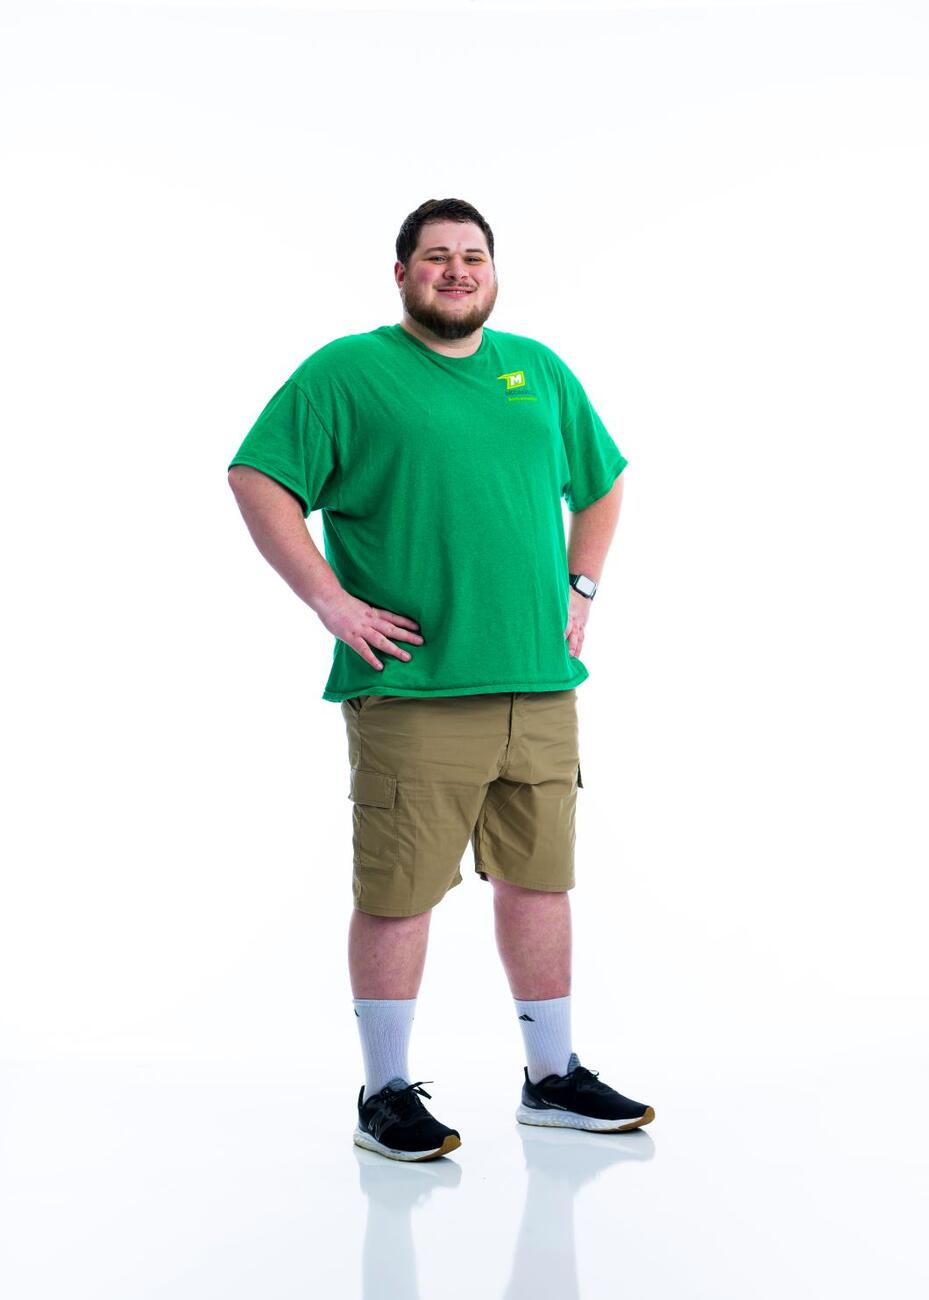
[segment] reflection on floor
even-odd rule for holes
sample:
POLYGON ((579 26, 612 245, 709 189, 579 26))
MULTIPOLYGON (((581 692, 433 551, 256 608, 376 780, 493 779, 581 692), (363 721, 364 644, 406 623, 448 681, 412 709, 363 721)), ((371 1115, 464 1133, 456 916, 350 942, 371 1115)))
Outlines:
MULTIPOLYGON (((903 1300, 925 1293, 929 1266, 917 1246, 924 1223, 927 1138, 915 1040, 890 1029, 885 1009, 858 1057, 843 1031, 831 1056, 811 1033, 802 1052, 764 1051, 771 1033, 741 1038, 728 1060, 698 1059, 696 1036, 686 1054, 658 1056, 658 1037, 628 1087, 648 1095, 659 1117, 649 1129, 613 1135, 528 1127, 515 1122, 520 1077, 471 1058, 471 1076, 455 1079, 456 1043, 435 1070, 435 1110, 461 1130, 463 1144, 452 1156, 421 1164, 397 1164, 352 1145, 357 1067, 321 1072, 306 1063, 60 1060, 8 1063, 0 1067, 0 1209, 5 1227, 3 1294, 25 1300, 64 1295, 73 1300, 399 1300, 592 1300, 599 1295, 676 1300, 769 1300, 839 1294, 846 1300, 885 1294, 903 1300), (861 1090, 892 1099, 897 1128, 861 1122, 861 1090)), ((597 1060, 616 1083, 628 1083, 605 1052, 597 1060)))
MULTIPOLYGON (((603 1176, 614 1165, 652 1160, 656 1146, 645 1129, 629 1133, 603 1134, 517 1125, 527 1174, 524 1209, 514 1244, 511 1276, 501 1295, 507 1300, 550 1294, 570 1300, 580 1296, 574 1233, 574 1201, 581 1188, 603 1176)), ((389 1276, 397 1295, 419 1300, 411 1214, 438 1190, 458 1188, 462 1177, 461 1165, 449 1157, 409 1168, 355 1148, 361 1187, 368 1205, 363 1254, 363 1300, 383 1300, 384 1279, 389 1276)))

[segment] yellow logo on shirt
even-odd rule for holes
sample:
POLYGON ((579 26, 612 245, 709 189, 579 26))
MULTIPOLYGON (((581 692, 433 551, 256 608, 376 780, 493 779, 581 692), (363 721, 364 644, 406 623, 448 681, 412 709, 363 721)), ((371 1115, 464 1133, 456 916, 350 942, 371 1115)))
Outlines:
POLYGON ((525 386, 525 379, 524 372, 519 371, 502 374, 497 377, 506 381, 506 391, 508 392, 513 389, 525 386))

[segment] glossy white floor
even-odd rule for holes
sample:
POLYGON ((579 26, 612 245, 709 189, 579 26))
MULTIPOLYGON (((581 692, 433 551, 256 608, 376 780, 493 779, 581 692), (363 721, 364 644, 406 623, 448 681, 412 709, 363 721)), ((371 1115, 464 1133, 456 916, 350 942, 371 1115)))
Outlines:
POLYGON ((434 1113, 461 1130, 464 1145, 449 1159, 402 1167, 355 1148, 350 1139, 359 1076, 351 1058, 319 1068, 288 1062, 199 1064, 163 1059, 74 1059, 9 1065, 3 1069, 3 1198, 5 1294, 18 1300, 142 1300, 150 1297, 285 1300, 315 1296, 393 1300, 471 1297, 768 1297, 924 1295, 929 1269, 919 1242, 925 1222, 927 1131, 913 1033, 917 1004, 862 1002, 751 1017, 717 1017, 668 1042, 659 1030, 637 1037, 638 1061, 619 1071, 616 1053, 600 1043, 587 1059, 608 1080, 657 1106, 657 1122, 636 1134, 603 1136, 525 1128, 514 1121, 519 1075, 513 1042, 462 1041, 431 1032, 413 1058, 430 1057, 434 1113))

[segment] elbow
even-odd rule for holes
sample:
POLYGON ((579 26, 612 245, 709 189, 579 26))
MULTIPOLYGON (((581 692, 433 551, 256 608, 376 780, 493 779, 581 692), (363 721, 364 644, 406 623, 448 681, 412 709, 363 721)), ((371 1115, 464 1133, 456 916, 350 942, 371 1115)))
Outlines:
POLYGON ((247 466, 235 465, 229 469, 227 476, 227 482, 234 495, 238 496, 239 492, 248 480, 252 472, 247 466))

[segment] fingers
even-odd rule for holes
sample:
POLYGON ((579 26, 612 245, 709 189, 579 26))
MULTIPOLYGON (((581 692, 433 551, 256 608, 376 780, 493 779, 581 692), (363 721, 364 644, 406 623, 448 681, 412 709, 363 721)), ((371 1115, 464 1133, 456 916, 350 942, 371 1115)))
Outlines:
POLYGON ((356 635, 349 643, 366 661, 378 670, 383 670, 383 665, 373 652, 371 646, 376 646, 382 653, 386 653, 407 662, 411 657, 409 653, 400 649, 381 633, 373 629, 356 635))
POLYGON ((424 644, 424 640, 419 632, 419 625, 417 621, 385 610, 374 610, 375 616, 381 621, 379 629, 400 640, 413 644, 424 644))
POLYGON ((365 640, 360 635, 346 642, 370 665, 378 670, 382 670, 383 665, 376 657, 373 653, 365 640))
POLYGON ((418 630, 419 624, 416 620, 400 615, 388 610, 379 609, 375 609, 375 614, 392 622, 397 625, 418 630))
POLYGON ((383 664, 376 656, 371 647, 375 646, 382 652, 393 656, 405 662, 410 661, 412 657, 409 652, 398 647, 386 634, 411 644, 424 644, 424 639, 418 631, 419 625, 415 620, 387 611, 375 609, 370 624, 370 629, 365 628, 350 642, 355 650, 370 664, 378 670, 383 670, 383 664))
MULTIPOLYGON (((383 641, 378 643, 384 650, 393 644, 386 639, 388 635, 398 640, 412 644, 424 644, 424 639, 419 632, 419 624, 415 620, 383 610, 375 610, 372 625, 376 633, 382 635, 383 641)), ((410 659, 409 654, 398 652, 398 657, 410 659)), ((391 647, 396 650, 395 646, 391 647)))
POLYGON ((569 640, 569 657, 578 657, 583 643, 584 633, 584 627, 570 620, 564 634, 565 638, 569 640))
POLYGON ((395 637, 399 641, 404 641, 413 646, 422 646, 426 643, 418 632, 411 632, 385 619, 380 623, 375 625, 380 632, 386 632, 388 636, 395 637))

